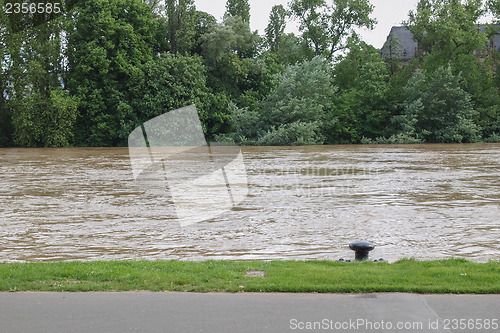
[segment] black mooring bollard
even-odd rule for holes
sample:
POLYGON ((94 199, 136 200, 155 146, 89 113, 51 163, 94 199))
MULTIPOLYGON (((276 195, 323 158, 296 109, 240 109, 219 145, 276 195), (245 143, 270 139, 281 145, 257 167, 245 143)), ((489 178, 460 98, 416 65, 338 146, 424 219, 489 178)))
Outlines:
POLYGON ((369 256, 369 251, 371 251, 375 248, 374 244, 366 241, 357 241, 349 244, 350 249, 354 251, 355 251, 355 260, 358 261, 368 260, 369 256))

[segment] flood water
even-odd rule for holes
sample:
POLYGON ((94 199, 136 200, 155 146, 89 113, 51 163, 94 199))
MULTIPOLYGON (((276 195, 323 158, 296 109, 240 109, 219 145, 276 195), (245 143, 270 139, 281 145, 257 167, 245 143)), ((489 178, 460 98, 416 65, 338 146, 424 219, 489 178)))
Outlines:
POLYGON ((242 147, 248 180, 248 197, 231 210, 215 218, 183 227, 178 223, 172 209, 173 203, 166 195, 153 191, 134 179, 127 148, 11 149, 0 149, 0 261, 55 261, 59 260, 166 259, 191 260, 224 259, 244 260, 255 259, 290 259, 295 260, 354 258, 347 245, 353 240, 369 240, 377 245, 370 258, 382 258, 391 261, 404 257, 431 259, 463 257, 480 262, 500 259, 500 144, 470 144, 466 145, 364 145, 289 147, 242 147))

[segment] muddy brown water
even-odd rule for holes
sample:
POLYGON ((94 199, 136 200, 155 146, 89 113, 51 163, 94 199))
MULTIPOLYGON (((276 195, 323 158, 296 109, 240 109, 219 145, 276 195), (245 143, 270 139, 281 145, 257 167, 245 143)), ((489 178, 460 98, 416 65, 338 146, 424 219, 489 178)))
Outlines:
POLYGON ((242 147, 248 179, 248 197, 231 210, 215 218, 185 227, 180 226, 172 209, 173 204, 167 195, 147 188, 134 180, 127 148, 9 149, 0 149, 0 262, 27 261, 157 259, 201 260, 214 259, 246 260, 251 259, 349 259, 354 256, 347 246, 353 240, 369 240, 377 245, 370 258, 383 258, 390 261, 405 257, 424 259, 463 257, 476 261, 500 260, 500 144, 468 144, 464 145, 363 145, 288 147, 242 147))

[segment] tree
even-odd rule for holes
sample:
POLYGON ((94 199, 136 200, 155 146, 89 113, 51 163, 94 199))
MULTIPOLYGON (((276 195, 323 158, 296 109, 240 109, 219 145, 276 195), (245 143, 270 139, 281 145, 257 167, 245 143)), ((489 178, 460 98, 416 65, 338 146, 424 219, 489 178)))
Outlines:
POLYGON ((162 7, 163 0, 141 0, 145 3, 150 7, 150 10, 154 17, 158 18, 159 17, 163 14, 164 11, 162 7))
POLYGON ((278 52, 282 38, 286 25, 286 12, 285 8, 281 5, 276 5, 272 7, 272 9, 269 18, 269 23, 265 30, 266 41, 269 48, 271 52, 278 52))
POLYGON ((461 75, 454 76, 450 67, 440 67, 428 77, 423 70, 418 70, 410 80, 405 88, 407 97, 404 103, 405 110, 403 115, 396 120, 401 124, 402 128, 399 134, 410 134, 416 139, 422 139, 426 142, 449 143, 475 142, 478 138, 479 128, 474 122, 476 114, 470 95, 461 86, 461 75))
POLYGON ((144 64, 142 69, 144 73, 144 83, 131 105, 136 110, 131 115, 136 119, 121 121, 128 125, 123 134, 128 134, 136 127, 142 123, 162 114, 169 111, 193 104, 197 105, 200 113, 205 112, 204 108, 199 107, 204 103, 208 93, 204 77, 205 70, 200 57, 185 56, 178 54, 163 54, 159 58, 151 60, 144 64))
MULTIPOLYGON (((450 67, 454 76, 461 76, 461 85, 465 91, 471 95, 475 108, 479 113, 476 117, 475 123, 480 124, 484 131, 484 136, 489 136, 496 132, 496 126, 492 126, 498 118, 497 106, 499 101, 498 96, 492 89, 498 63, 494 56, 497 52, 488 48, 488 42, 498 30, 498 26, 492 25, 479 25, 480 17, 486 12, 482 1, 470 0, 420 0, 416 11, 410 12, 407 24, 419 44, 419 48, 423 51, 420 67, 429 73, 433 73, 440 67, 450 67)), ((495 14, 497 1, 487 1, 491 11, 495 14)))
POLYGON ((234 55, 241 59, 244 58, 250 58, 257 54, 257 47, 260 39, 256 31, 252 32, 248 24, 243 21, 239 16, 226 18, 222 24, 213 25, 209 31, 201 37, 203 53, 204 58, 207 60, 209 66, 215 66, 222 57, 229 53, 234 55))
MULTIPOLYGON (((65 17, 61 14, 41 12, 26 14, 13 12, 12 16, 2 17, 2 50, 4 54, 2 65, 5 75, 2 79, 5 89, 2 93, 0 117, 5 119, 11 128, 7 129, 8 135, 12 134, 12 139, 16 144, 24 146, 67 146, 71 137, 75 114, 74 110, 75 100, 62 90, 64 79, 64 67, 63 62, 65 17)), ((72 6, 66 1, 59 4, 61 11, 72 6)))
POLYGON ((166 0, 166 20, 168 36, 168 40, 170 44, 170 51, 173 53, 190 53, 196 44, 196 25, 198 16, 194 4, 193 0, 166 0))
POLYGON ((225 12, 224 18, 233 17, 239 16, 242 20, 244 22, 249 23, 250 21, 250 6, 248 0, 227 0, 226 5, 226 14, 225 12))
POLYGON ((311 60, 315 56, 314 52, 307 44, 304 40, 291 33, 281 35, 279 48, 276 53, 278 62, 285 65, 293 65, 302 62, 306 60, 311 60))
POLYGON ((125 142, 121 133, 123 113, 128 113, 131 102, 141 89, 144 81, 141 66, 153 58, 153 48, 158 22, 154 19, 148 6, 140 1, 132 0, 89 0, 77 8, 71 20, 72 26, 68 34, 68 85, 71 94, 79 98, 78 115, 75 131, 75 144, 87 146, 116 146, 125 142))
POLYGON ((257 53, 257 49, 260 39, 257 32, 252 32, 248 24, 242 21, 240 16, 226 18, 222 24, 214 25, 211 30, 200 38, 202 46, 202 54, 208 69, 208 84, 214 91, 223 93, 236 99, 241 95, 248 85, 249 75, 251 70, 253 58, 257 53))
POLYGON ((202 11, 196 11, 195 37, 196 45, 194 49, 193 48, 193 53, 200 55, 202 55, 203 50, 202 47, 202 36, 208 33, 217 25, 217 21, 214 16, 202 11))
POLYGON ((14 140, 16 144, 28 147, 62 147, 69 146, 73 135, 72 129, 76 119, 78 102, 76 98, 69 96, 60 88, 50 90, 50 94, 48 98, 37 91, 34 91, 19 102, 23 111, 15 114, 13 118, 14 132, 14 140))
POLYGON ((500 16, 500 1, 498 0, 488 0, 487 2, 487 6, 490 12, 498 19, 500 16))
POLYGON ((374 47, 356 39, 352 39, 349 44, 350 52, 340 60, 334 69, 335 85, 340 89, 334 98, 333 114, 338 120, 330 130, 329 143, 359 143, 363 137, 373 139, 385 135, 386 127, 390 117, 390 106, 388 102, 388 95, 389 87, 388 82, 389 74, 386 66, 378 51, 374 47))
MULTIPOLYGON (((11 34, 8 24, 9 20, 6 13, 2 10, 0 13, 0 59, 3 59, 0 68, 0 147, 7 146, 11 143, 11 130, 12 126, 11 119, 11 115, 7 107, 7 102, 6 97, 8 93, 8 73, 9 65, 6 60, 10 52, 8 45, 11 34)), ((3 6, 3 1, 0 1, 0 6, 3 6)))
POLYGON ((229 118, 228 99, 222 94, 213 94, 206 84, 205 68, 200 56, 186 56, 178 54, 164 54, 157 58, 149 61, 142 66, 144 82, 126 112, 122 112, 120 121, 122 125, 121 136, 125 140, 133 129, 148 120, 172 110, 193 104, 197 106, 201 121, 205 126, 205 132, 210 137, 217 132, 223 133, 228 130, 229 118))
POLYGON ((336 90, 332 83, 331 72, 327 63, 317 56, 312 60, 288 67, 283 74, 279 74, 280 83, 260 104, 258 110, 236 110, 233 122, 235 132, 232 137, 236 141, 246 144, 278 145, 322 144, 325 139, 324 132, 325 125, 335 120, 327 118, 331 107, 331 98, 336 90))
POLYGON ((368 0, 332 0, 332 5, 328 4, 326 0, 293 0, 290 4, 290 9, 291 13, 300 23, 299 29, 303 33, 302 36, 314 50, 315 54, 323 56, 327 59, 331 59, 336 52, 346 48, 348 39, 354 32, 354 28, 361 27, 372 29, 377 20, 370 18, 374 7, 370 4, 368 0))
POLYGON ((484 13, 484 11, 481 0, 420 0, 416 11, 410 11, 408 21, 405 23, 417 42, 420 50, 427 55, 425 60, 428 67, 432 66, 432 71, 439 67, 446 66, 450 63, 455 66, 460 63, 459 56, 466 55, 470 55, 476 52, 484 52, 488 39, 486 33, 479 28, 479 19, 484 13))

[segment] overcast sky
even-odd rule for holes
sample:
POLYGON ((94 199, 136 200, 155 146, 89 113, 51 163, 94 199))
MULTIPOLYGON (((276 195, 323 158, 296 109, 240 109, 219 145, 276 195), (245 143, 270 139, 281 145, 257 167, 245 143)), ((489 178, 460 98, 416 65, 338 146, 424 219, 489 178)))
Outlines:
MULTIPOLYGON (((387 37, 392 26, 401 24, 401 22, 407 19, 407 15, 409 11, 415 9, 419 0, 369 0, 375 7, 372 16, 376 18, 378 22, 373 31, 363 30, 359 32, 363 40, 377 48, 381 48, 387 37)), ((269 15, 271 9, 274 5, 281 4, 286 8, 290 0, 249 0, 251 8, 251 15, 250 22, 252 30, 258 30, 260 34, 264 34, 264 30, 268 23, 269 15)), ((214 16, 220 21, 225 11, 226 0, 195 0, 196 6, 198 10, 209 13, 214 16)), ((297 32, 297 26, 289 23, 287 27, 287 32, 297 32)))

